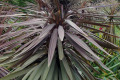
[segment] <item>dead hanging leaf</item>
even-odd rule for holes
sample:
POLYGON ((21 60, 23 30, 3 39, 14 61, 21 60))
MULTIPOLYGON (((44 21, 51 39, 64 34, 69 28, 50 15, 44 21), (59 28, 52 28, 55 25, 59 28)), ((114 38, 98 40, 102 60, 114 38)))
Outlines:
MULTIPOLYGON (((120 38, 120 37, 110 33, 102 31, 103 30, 99 30, 91 27, 86 26, 82 26, 89 29, 94 30, 94 32, 100 33, 99 32, 104 34, 112 36, 118 38, 120 38)), ((93 32, 92 31, 92 33, 93 33, 93 32)))
POLYGON ((109 25, 105 25, 100 23, 93 22, 81 19, 79 20, 78 21, 78 22, 83 23, 94 25, 104 27, 111 27, 109 25))
POLYGON ((53 33, 52 33, 49 45, 48 54, 48 68, 50 66, 54 55, 57 42, 58 32, 58 30, 56 29, 54 29, 53 33))
POLYGON ((104 7, 102 8, 109 7, 117 4, 111 4, 113 5, 109 4, 111 5, 107 5, 97 6, 87 7, 79 9, 78 10, 79 13, 81 10, 92 9, 96 8, 100 8, 104 7))
POLYGON ((120 48, 112 43, 110 43, 98 40, 94 38, 93 38, 100 46, 111 49, 120 49, 120 48))
POLYGON ((93 58, 95 62, 99 63, 99 65, 103 67, 105 69, 111 72, 112 72, 110 69, 99 60, 95 57, 92 57, 92 60, 93 58))
POLYGON ((58 32, 60 40, 63 41, 64 37, 64 31, 63 26, 59 26, 58 28, 58 32))

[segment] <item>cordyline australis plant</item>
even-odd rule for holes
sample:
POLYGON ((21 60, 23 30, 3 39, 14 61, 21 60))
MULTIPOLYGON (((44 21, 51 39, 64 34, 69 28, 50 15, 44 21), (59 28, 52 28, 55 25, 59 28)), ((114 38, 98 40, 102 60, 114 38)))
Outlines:
MULTIPOLYGON (((97 15, 96 13, 87 12, 87 9, 96 7, 85 7, 87 3, 87 1, 82 2, 78 0, 75 0, 74 2, 58 0, 52 0, 45 2, 41 0, 37 0, 38 4, 39 2, 40 11, 37 11, 33 10, 33 14, 26 14, 0 15, 0 17, 4 18, 5 17, 26 17, 24 16, 30 17, 30 19, 26 21, 17 23, 10 24, 1 24, 0 27, 6 29, 6 28, 10 28, 15 26, 19 26, 17 28, 10 30, 12 31, 7 32, 0 36, 0 51, 2 56, 0 58, 0 65, 9 69, 13 69, 11 72, 4 77, 0 78, 0 80, 8 80, 12 79, 21 80, 98 80, 98 78, 94 76, 93 75, 93 71, 94 72, 98 74, 100 73, 94 69, 95 68, 90 65, 90 61, 96 64, 102 71, 111 72, 101 61, 100 57, 103 56, 111 56, 100 46, 106 47, 111 49, 115 49, 119 50, 119 47, 116 46, 108 41, 107 41, 103 39, 102 40, 94 34, 88 29, 90 29, 101 32, 110 36, 112 36, 119 37, 112 34, 107 33, 103 31, 92 28, 92 25, 94 25, 102 27, 108 27, 110 26, 105 24, 105 25, 95 22, 94 15, 97 15), (104 53, 104 55, 101 54, 95 51, 96 47, 104 53), (79 1, 79 6, 76 8, 74 8, 76 2, 77 4, 79 1), (92 43, 95 47, 90 46, 88 43, 92 43), (21 26, 25 26, 24 28, 18 29, 21 26), (40 13, 36 15, 35 12, 40 13)), ((97 8, 111 6, 112 5, 109 5, 105 6, 96 6, 98 7, 97 8)), ((100 14, 99 13, 97 18, 101 20, 100 14)))
MULTIPOLYGON (((100 12, 101 11, 103 13, 109 16, 110 17, 105 17, 106 19, 106 21, 101 23, 106 24, 107 24, 111 27, 105 29, 105 33, 106 32, 113 34, 116 34, 116 27, 119 31, 119 22, 118 24, 119 20, 119 17, 116 17, 116 15, 119 15, 120 7, 120 3, 119 5, 117 0, 112 0, 110 1, 101 1, 103 2, 98 4, 101 5, 106 5, 104 4, 108 5, 113 5, 108 7, 100 8, 95 11, 98 12, 96 11, 100 12), (111 4, 116 4, 114 5, 111 4)), ((117 37, 112 36, 112 37, 108 35, 104 34, 103 35, 102 37, 107 40, 115 44, 117 43, 118 46, 118 44, 116 38, 117 37)), ((104 28, 99 28, 102 29, 104 28)))

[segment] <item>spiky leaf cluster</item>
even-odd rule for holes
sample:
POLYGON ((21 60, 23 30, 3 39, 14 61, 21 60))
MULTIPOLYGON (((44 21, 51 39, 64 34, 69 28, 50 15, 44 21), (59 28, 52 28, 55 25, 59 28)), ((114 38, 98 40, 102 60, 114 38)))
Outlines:
MULTIPOLYGON (((7 32, 0 36, 0 48, 1 54, 0 65, 12 70, 9 74, 4 77, 0 78, 0 80, 8 80, 13 79, 20 80, 18 79, 25 80, 97 80, 98 78, 94 76, 93 75, 93 71, 94 72, 98 74, 100 73, 89 63, 93 63, 98 66, 101 70, 102 71, 110 72, 112 73, 110 69, 101 62, 101 56, 105 57, 107 56, 111 56, 103 47, 110 49, 115 49, 119 50, 120 48, 112 43, 106 40, 100 38, 96 36, 93 32, 93 30, 96 31, 101 32, 105 34, 110 36, 119 37, 112 34, 93 28, 92 26, 95 25, 98 27, 110 28, 108 27, 111 27, 107 24, 103 24, 96 22, 95 21, 96 15, 98 16, 98 20, 104 23, 105 19, 101 17, 101 14, 96 13, 92 13, 86 10, 92 8, 96 8, 96 7, 86 7, 86 2, 81 3, 81 7, 77 10, 73 10, 61 3, 57 0, 52 0, 53 6, 57 6, 55 8, 50 6, 52 6, 52 5, 42 0, 37 0, 38 4, 41 9, 42 10, 38 11, 28 9, 28 11, 32 12, 32 14, 9 14, 1 15, 0 17, 2 18, 11 17, 9 18, 16 17, 18 18, 23 17, 29 17, 28 20, 20 22, 16 22, 11 24, 2 24, 1 23, 0 28, 6 29, 7 28, 11 28, 11 30, 7 32), (96 47, 100 51, 100 52, 96 51, 96 47), (21 29, 18 29, 22 26, 25 26, 21 29), (103 52, 104 56, 100 53, 101 52, 103 52), (88 45, 90 44, 94 45, 92 46, 88 45)), ((96 6, 100 8, 103 7, 108 7, 106 6, 96 6)))

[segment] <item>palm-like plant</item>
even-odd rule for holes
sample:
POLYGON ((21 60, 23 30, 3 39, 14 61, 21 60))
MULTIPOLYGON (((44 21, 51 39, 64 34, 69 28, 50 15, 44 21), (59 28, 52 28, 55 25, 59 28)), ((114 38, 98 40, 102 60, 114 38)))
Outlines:
MULTIPOLYGON (((108 7, 99 9, 100 11, 101 9, 104 15, 110 15, 105 17, 107 18, 106 21, 103 22, 103 24, 107 24, 106 23, 111 27, 105 29, 105 31, 112 34, 116 34, 115 30, 116 32, 116 28, 119 29, 119 17, 115 17, 119 15, 119 9, 120 7, 117 0, 113 0, 109 1, 105 1, 100 4, 103 5, 103 4, 112 5, 113 3, 113 6, 108 7)), ((103 34, 103 38, 113 43, 117 43, 116 40, 117 42, 116 37, 113 36, 113 37, 103 34)))
MULTIPOLYGON (((37 0, 38 3, 41 10, 40 11, 36 11, 32 10, 34 12, 31 14, 21 14, 5 15, 1 15, 0 17, 26 17, 26 16, 30 17, 28 21, 10 24, 1 24, 0 27, 4 28, 15 27, 11 31, 0 36, 0 49, 2 56, 1 55, 0 65, 12 70, 8 75, 0 79, 1 80, 8 80, 16 78, 16 80, 95 80, 99 79, 94 76, 93 75, 93 71, 99 74, 99 72, 93 68, 90 64, 90 62, 95 63, 103 71, 105 70, 111 72, 101 61, 100 58, 101 54, 95 51, 94 48, 98 47, 97 48, 106 55, 107 55, 111 56, 100 46, 102 46, 106 47, 103 45, 106 44, 111 46, 113 47, 108 47, 106 48, 118 49, 120 48, 116 46, 108 41, 104 40, 101 44, 100 38, 93 34, 90 29, 99 31, 99 30, 92 28, 91 25, 95 25, 105 27, 109 27, 109 25, 105 25, 98 23, 94 22, 93 16, 94 18, 94 13, 87 12, 86 8, 87 9, 91 8, 91 7, 86 7, 86 0, 85 2, 81 2, 78 0, 75 0, 73 4, 70 0, 66 1, 62 0, 46 0, 46 3, 42 0, 37 0), (76 1, 78 1, 82 4, 80 5, 78 10, 74 9, 76 8, 71 8, 71 6, 79 2, 76 1), (88 43, 92 43, 95 47, 91 47, 88 43), (22 29, 18 30, 20 26, 24 26, 22 29)), ((102 32, 108 35, 117 37, 119 37, 112 34, 102 32)), ((104 7, 102 6, 96 6, 99 7, 104 7)), ((97 7, 93 7, 92 8, 96 8, 97 7)))

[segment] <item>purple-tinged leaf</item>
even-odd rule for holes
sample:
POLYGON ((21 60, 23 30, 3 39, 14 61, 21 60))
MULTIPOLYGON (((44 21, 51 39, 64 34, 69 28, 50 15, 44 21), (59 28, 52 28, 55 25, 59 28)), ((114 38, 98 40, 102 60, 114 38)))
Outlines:
POLYGON ((0 67, 0 78, 1 78, 7 75, 9 72, 8 70, 2 67, 0 67))
POLYGON ((54 29, 53 33, 52 33, 49 45, 48 54, 48 66, 50 66, 52 62, 55 51, 56 46, 57 42, 58 34, 58 30, 56 29, 54 29))
POLYGON ((0 49, 1 49, 8 46, 12 44, 25 38, 30 36, 31 35, 35 33, 36 32, 32 32, 32 33, 25 34, 17 38, 5 43, 2 45, 0 45, 0 49))
POLYGON ((101 62, 101 61, 94 57, 91 58, 95 60, 95 62, 96 62, 100 64, 100 66, 101 66, 105 69, 111 72, 112 72, 108 67, 101 62))
POLYGON ((37 40, 37 37, 33 39, 22 46, 14 53, 17 53, 22 50, 30 44, 35 40, 37 40))
POLYGON ((102 31, 103 30, 99 30, 91 27, 85 26, 82 27, 86 27, 86 28, 94 30, 98 32, 99 33, 100 32, 104 34, 112 36, 118 38, 120 38, 120 37, 110 33, 102 31))
POLYGON ((45 24, 46 21, 44 21, 40 19, 33 19, 31 20, 30 20, 22 22, 10 24, 0 24, 0 27, 5 27, 18 26, 23 26, 30 25, 41 24, 45 24))
POLYGON ((83 36, 90 41, 90 42, 96 46, 101 50, 107 54, 107 55, 112 56, 102 48, 97 42, 90 37, 89 36, 85 37, 87 36, 83 36))
POLYGON ((97 6, 87 7, 79 9, 78 8, 78 12, 82 10, 90 9, 99 8, 112 7, 110 6, 118 5, 116 4, 111 4, 113 5, 109 4, 111 5, 107 5, 97 6))
POLYGON ((41 32, 40 36, 36 37, 37 38, 33 40, 32 43, 30 41, 31 44, 27 47, 22 50, 16 57, 15 55, 15 58, 23 54, 28 51, 29 51, 39 44, 39 42, 40 44, 42 40, 43 41, 49 33, 52 28, 53 28, 55 24, 51 24, 43 28, 42 32, 41 32))
MULTIPOLYGON (((96 41, 89 36, 84 36, 84 37, 97 47, 102 51, 108 55, 111 56, 111 55, 102 48, 96 41)), ((94 35, 94 34, 89 31, 84 29, 84 31, 91 34, 91 36, 97 37, 94 35)), ((105 41, 109 43, 108 41, 104 40, 105 41)), ((83 36, 83 35, 82 34, 82 36, 83 36)))
POLYGON ((29 16, 33 16, 33 14, 13 14, 9 15, 0 15, 0 19, 2 17, 24 17, 29 16))
POLYGON ((98 59, 100 59, 88 46, 79 38, 76 36, 69 33, 66 33, 72 40, 84 49, 88 52, 93 56, 97 58, 98 59))
POLYGON ((19 36, 24 33, 34 32, 38 32, 42 30, 41 29, 35 30, 29 30, 37 27, 35 25, 34 27, 26 28, 27 29, 22 29, 18 31, 12 31, 4 34, 0 36, 0 41, 4 40, 15 37, 19 36))
POLYGON ((66 19, 65 22, 67 23, 79 32, 86 36, 88 36, 87 33, 86 33, 75 24, 75 23, 68 19, 66 19))
POLYGON ((98 40, 94 38, 93 40, 95 40, 100 46, 111 49, 117 49, 115 50, 120 49, 120 47, 117 46, 112 43, 103 41, 98 40))
POLYGON ((82 23, 88 24, 95 25, 103 27, 111 27, 109 25, 105 25, 100 23, 93 22, 86 20, 80 19, 79 22, 82 23))
MULTIPOLYGON (((74 47, 75 49, 79 54, 80 55, 84 57, 85 59, 93 62, 95 60, 92 59, 90 54, 88 53, 86 52, 88 51, 86 51, 76 43, 70 38, 68 37, 66 37, 69 41, 74 47)), ((74 54, 76 54, 75 51, 74 54)))
POLYGON ((64 37, 64 30, 62 26, 59 26, 58 28, 58 32, 60 40, 63 41, 64 37))

